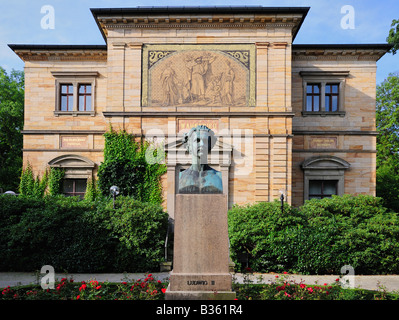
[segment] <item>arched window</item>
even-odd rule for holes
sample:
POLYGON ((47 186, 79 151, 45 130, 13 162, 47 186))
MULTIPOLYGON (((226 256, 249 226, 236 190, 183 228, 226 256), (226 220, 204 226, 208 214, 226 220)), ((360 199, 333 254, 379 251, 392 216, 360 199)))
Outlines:
POLYGON ((53 159, 49 162, 49 166, 55 168, 61 168, 65 170, 65 173, 63 183, 63 194, 70 196, 80 196, 82 199, 86 191, 87 180, 93 178, 93 171, 95 167, 95 163, 87 158, 77 155, 63 155, 53 159))
POLYGON ((306 159, 301 166, 304 171, 304 200, 315 198, 321 199, 326 197, 330 197, 333 195, 340 195, 344 194, 344 173, 350 166, 349 162, 334 156, 319 156, 306 159))

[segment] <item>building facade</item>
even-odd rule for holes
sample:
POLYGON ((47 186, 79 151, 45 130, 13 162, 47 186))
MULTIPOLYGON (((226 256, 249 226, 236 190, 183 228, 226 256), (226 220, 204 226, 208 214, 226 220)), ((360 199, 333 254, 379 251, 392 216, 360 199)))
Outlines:
POLYGON ((168 170, 162 180, 167 211, 173 216, 177 176, 187 167, 189 159, 181 143, 182 134, 195 125, 204 124, 213 130, 218 138, 209 160, 211 166, 222 172, 224 193, 228 194, 229 205, 275 200, 283 192, 288 203, 299 207, 306 199, 327 197, 333 194, 375 194, 376 138, 375 118, 376 62, 391 48, 385 44, 354 45, 292 44, 310 8, 223 7, 90 9, 105 41, 106 45, 8 45, 25 63, 25 90, 24 163, 30 162, 35 173, 42 173, 47 166, 65 168, 65 192, 75 194, 84 193, 86 180, 94 176, 103 159, 104 134, 109 128, 125 130, 137 137, 164 142, 168 170))

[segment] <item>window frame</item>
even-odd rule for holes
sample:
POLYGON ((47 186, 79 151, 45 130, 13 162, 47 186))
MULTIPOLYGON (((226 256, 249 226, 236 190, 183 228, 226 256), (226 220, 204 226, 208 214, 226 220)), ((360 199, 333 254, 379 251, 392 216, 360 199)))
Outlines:
POLYGON ((55 116, 66 115, 78 116, 79 115, 86 115, 95 116, 96 112, 95 113, 96 107, 95 109, 96 79, 99 74, 98 72, 86 71, 75 72, 67 71, 53 71, 52 74, 55 78, 55 109, 54 114, 55 116), (73 110, 63 111, 61 108, 61 85, 72 84, 73 86, 73 110), (79 94, 78 90, 80 85, 91 85, 91 110, 89 111, 86 110, 82 111, 79 110, 79 94))
POLYGON ((60 86, 59 91, 60 89, 60 110, 63 111, 73 111, 73 94, 74 96, 73 84, 71 83, 61 83, 60 86), (62 110, 63 105, 62 104, 63 97, 66 97, 66 110, 62 110), (70 98, 72 101, 72 110, 69 110, 69 104, 70 98), (63 93, 62 90, 65 85, 67 93, 63 93), (72 87, 72 91, 70 94, 69 89, 71 87, 72 87))
POLYGON ((304 186, 303 191, 304 201, 309 200, 310 188, 309 181, 314 180, 333 180, 337 181, 337 195, 343 195, 345 186, 345 171, 350 168, 350 164, 346 161, 338 157, 325 155, 326 156, 317 156, 309 158, 302 163, 301 167, 304 173, 304 186))
POLYGON ((337 106, 335 111, 334 110, 324 110, 327 112, 334 112, 339 111, 340 109, 339 96, 340 98, 340 87, 339 89, 340 84, 338 83, 326 83, 325 86, 325 88, 330 87, 330 92, 327 92, 327 90, 325 90, 325 96, 324 101, 325 105, 325 109, 327 109, 326 105, 325 101, 326 103, 327 97, 329 101, 329 107, 332 109, 333 102, 333 98, 334 96, 337 97, 337 106), (336 93, 333 92, 333 86, 338 86, 338 92, 336 93))
POLYGON ((91 111, 92 105, 92 84, 90 83, 79 83, 78 86, 78 93, 77 91, 78 99, 78 104, 77 108, 79 112, 85 111, 91 111), (84 103, 83 110, 81 110, 80 97, 84 97, 83 98, 84 103), (87 97, 90 97, 90 110, 87 110, 87 97), (85 88, 84 93, 81 93, 80 90, 83 85, 85 88), (88 86, 90 86, 90 93, 87 93, 86 91, 88 86))
POLYGON ((305 110, 309 112, 316 112, 320 111, 321 107, 321 84, 319 83, 307 83, 306 88, 306 103, 305 110), (314 100, 315 102, 315 97, 317 97, 319 98, 319 102, 318 109, 320 110, 315 111, 314 109, 315 105, 314 100), (308 103, 308 97, 312 97, 311 110, 308 110, 308 106, 307 101, 308 103), (310 94, 308 91, 308 86, 310 86, 312 87, 312 91, 310 94), (315 93, 314 90, 315 87, 318 87, 318 93, 315 93))
POLYGON ((345 89, 346 79, 349 75, 349 71, 300 71, 299 73, 302 78, 303 90, 303 101, 302 116, 310 116, 314 115, 325 116, 335 116, 337 115, 343 117, 346 115, 345 106, 345 89), (320 84, 320 94, 319 111, 307 111, 307 88, 308 84, 320 84), (326 85, 338 85, 338 105, 336 111, 326 111, 326 106, 325 102, 326 96, 326 85))

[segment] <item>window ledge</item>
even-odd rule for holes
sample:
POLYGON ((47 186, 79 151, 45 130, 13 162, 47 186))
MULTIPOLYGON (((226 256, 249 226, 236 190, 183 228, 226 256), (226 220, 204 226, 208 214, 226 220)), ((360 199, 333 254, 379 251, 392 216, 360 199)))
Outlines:
POLYGON ((54 115, 58 117, 58 116, 63 115, 81 116, 95 116, 95 111, 54 111, 54 115))
POLYGON ((333 111, 335 112, 321 111, 316 112, 310 111, 302 111, 302 115, 303 117, 310 116, 319 116, 323 117, 328 116, 336 116, 345 117, 346 113, 345 111, 333 111))

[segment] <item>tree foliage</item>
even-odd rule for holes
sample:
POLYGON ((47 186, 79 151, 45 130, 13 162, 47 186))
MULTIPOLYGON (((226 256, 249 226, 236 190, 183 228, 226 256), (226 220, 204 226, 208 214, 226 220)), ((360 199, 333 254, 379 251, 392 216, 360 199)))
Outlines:
POLYGON ((22 160, 22 154, 23 140, 21 130, 23 129, 24 113, 24 72, 12 70, 9 76, 4 69, 0 67, 0 187, 3 191, 10 190, 18 191, 19 179, 21 174, 22 160))
POLYGON ((377 142, 377 196, 383 197, 385 206, 399 213, 399 74, 390 74, 381 84, 377 86, 376 109, 376 126, 378 131, 377 142))
POLYGON ((152 159, 157 152, 149 142, 145 141, 136 141, 134 136, 124 131, 115 132, 111 130, 105 134, 104 162, 100 166, 98 172, 98 187, 103 196, 109 196, 109 191, 111 186, 115 185, 119 187, 121 195, 134 197, 137 200, 145 202, 158 203, 162 203, 162 189, 160 181, 161 176, 166 172, 166 166, 158 161, 151 163, 147 161, 146 154, 153 153, 152 159))
POLYGON ((387 42, 391 44, 393 44, 393 48, 389 51, 394 55, 399 48, 399 19, 397 20, 394 19, 392 22, 391 27, 392 27, 389 32, 389 34, 387 38, 387 42))

